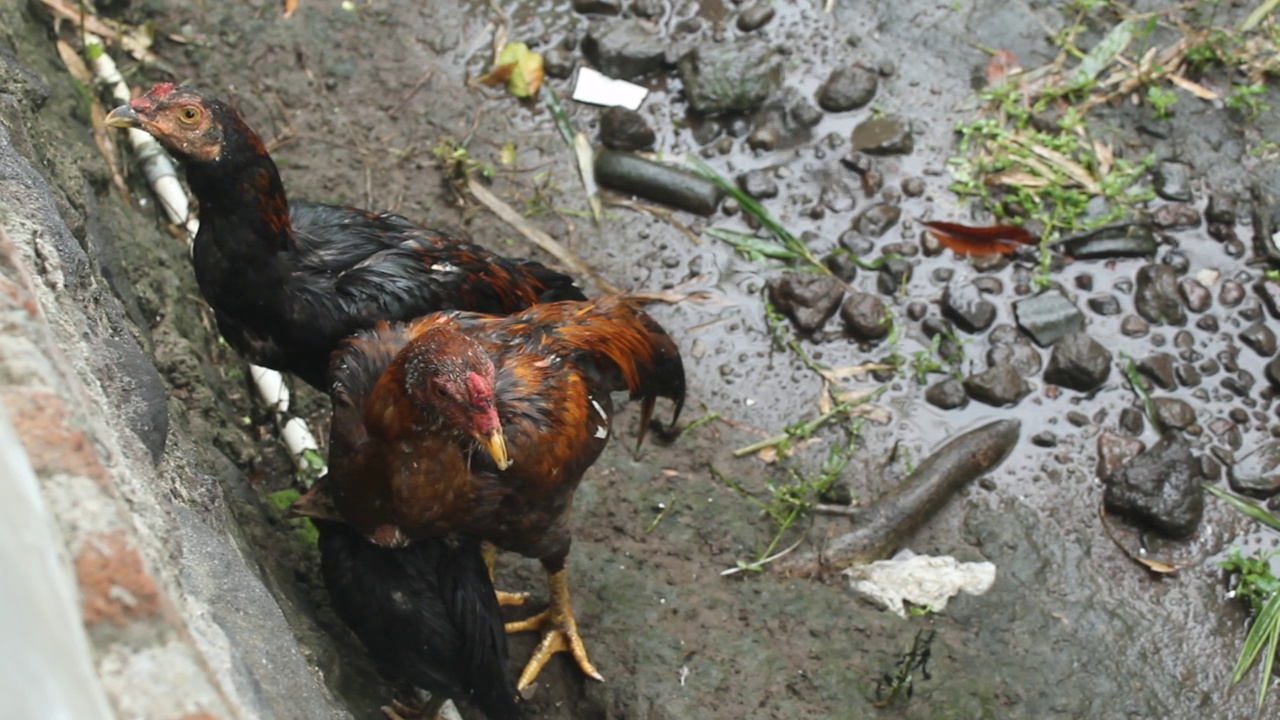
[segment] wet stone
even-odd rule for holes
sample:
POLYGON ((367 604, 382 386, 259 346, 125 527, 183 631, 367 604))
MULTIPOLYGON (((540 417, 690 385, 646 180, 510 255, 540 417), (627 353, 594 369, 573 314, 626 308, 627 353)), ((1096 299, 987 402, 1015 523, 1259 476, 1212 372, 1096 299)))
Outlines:
POLYGON ((1192 425, 1195 421, 1195 413, 1189 404, 1178 398, 1161 397, 1152 399, 1152 405, 1157 419, 1165 429, 1184 429, 1192 425))
POLYGON ((1192 190, 1190 182, 1190 168, 1183 163, 1171 161, 1163 161, 1156 167, 1154 174, 1154 184, 1156 193, 1166 200, 1182 202, 1189 202, 1192 198, 1192 190))
POLYGON ((931 233, 925 232, 921 234, 920 241, 923 253, 928 257, 933 257, 939 255, 945 248, 937 237, 931 233))
POLYGON ((1208 308, 1212 300, 1210 292, 1197 280, 1193 278, 1183 278, 1179 283, 1179 292, 1188 310, 1197 313, 1202 312, 1208 308))
POLYGON ((1120 314, 1122 309, 1118 299, 1112 295, 1102 295, 1089 298, 1086 302, 1087 306, 1096 314, 1102 316, 1111 316, 1120 314))
POLYGON ((856 257, 866 257, 872 254, 875 247, 873 241, 855 229, 850 229, 841 234, 838 239, 839 244, 846 249, 856 257))
POLYGON ((1153 324, 1166 324, 1180 326, 1186 324, 1186 314, 1179 297, 1178 280, 1175 271, 1166 265, 1160 264, 1149 264, 1139 269, 1136 277, 1135 292, 1135 308, 1140 315, 1153 324))
POLYGON ((876 341, 886 337, 891 327, 889 320, 886 316, 884 303, 880 298, 873 294, 854 291, 845 300, 840 309, 840 315, 846 330, 853 337, 861 341, 876 341))
POLYGON ((984 298, 976 286, 971 283, 952 283, 947 286, 942 298, 942 313, 963 330, 971 334, 984 331, 993 324, 996 314, 996 306, 984 298))
POLYGON ((1082 332, 1074 332, 1064 336, 1055 344, 1044 373, 1045 382, 1082 392, 1088 392, 1102 384, 1110 374, 1112 356, 1110 351, 1088 335, 1082 332))
POLYGON ((543 66, 544 72, 547 77, 559 79, 567 79, 572 75, 577 66, 577 55, 561 48, 554 48, 544 53, 543 66))
POLYGON ((1237 306, 1245 298, 1245 290, 1242 284, 1233 280, 1225 280, 1223 283, 1219 293, 1219 301, 1222 306, 1229 308, 1237 306))
POLYGON ((737 28, 743 32, 751 32, 759 29, 771 21, 775 15, 775 9, 767 2, 757 2, 742 11, 737 20, 737 28))
POLYGON ((1121 321, 1120 328, 1120 332, 1127 337, 1140 337, 1146 335, 1149 331, 1149 324, 1141 318, 1134 315, 1126 315, 1121 321))
POLYGON ((587 14, 617 15, 621 13, 622 8, 622 4, 620 0, 573 0, 572 5, 573 10, 578 13, 587 14))
POLYGON ((719 120, 708 118, 694 125, 692 129, 692 134, 695 141, 700 145, 706 145, 712 142, 724 132, 724 128, 719 120))
POLYGON ((1179 275, 1184 275, 1190 270, 1190 260, 1184 252, 1174 250, 1164 254, 1166 255, 1160 261, 1174 270, 1179 275))
POLYGON ((874 98, 878 83, 878 76, 873 72, 858 66, 833 69, 824 84, 819 88, 816 99, 821 108, 829 112, 841 112, 858 109, 866 105, 874 98))
POLYGON ((1092 424, 1091 419, 1085 414, 1079 411, 1074 410, 1068 412, 1066 416, 1067 421, 1074 426, 1082 428, 1092 424))
POLYGON ((645 28, 640 22, 632 20, 611 20, 592 24, 583 40, 583 52, 591 63, 604 74, 617 79, 630 80, 662 68, 665 60, 666 42, 662 37, 645 28))
POLYGON ((1205 213, 1206 220, 1211 223, 1228 226, 1235 224, 1238 200, 1235 194, 1227 191, 1214 191, 1210 193, 1205 213))
POLYGON ((1239 334, 1240 341, 1264 358, 1274 357, 1276 351, 1276 338, 1274 332, 1263 323, 1254 323, 1239 334))
POLYGON ((867 208, 855 218, 853 227, 862 234, 869 237, 879 237, 883 235, 899 221, 901 214, 901 210, 898 206, 885 203, 877 203, 867 208))
POLYGON ((1130 436, 1136 437, 1141 435, 1144 429, 1145 423, 1145 419, 1143 413, 1132 407, 1126 407, 1121 410, 1118 420, 1118 425, 1121 431, 1130 436))
POLYGON ((1221 366, 1215 359, 1209 358, 1202 361, 1197 369, 1203 377, 1212 377, 1220 372, 1221 372, 1221 366))
POLYGON ((966 405, 968 400, 964 385, 954 378, 948 377, 929 387, 924 394, 926 402, 945 410, 960 408, 966 405))
POLYGON ((1074 281, 1077 289, 1088 292, 1093 290, 1094 283, 1092 275, 1086 273, 1077 276, 1074 281))
POLYGON ((1264 278, 1255 284, 1255 290, 1265 306, 1272 318, 1280 319, 1280 282, 1268 278, 1264 278))
POLYGON ((969 377, 964 382, 964 386, 970 398, 988 405, 999 407, 1014 405, 1030 392, 1030 386, 1012 366, 1005 364, 999 364, 969 377))
POLYGON ((1038 447, 1047 448, 1051 448, 1057 446, 1057 436, 1051 431, 1046 430, 1038 432, 1031 437, 1031 442, 1038 447))
POLYGON ((1155 352, 1148 355, 1137 363, 1137 368, 1141 374, 1151 379, 1160 388, 1166 390, 1173 389, 1176 385, 1174 364, 1174 357, 1168 353, 1162 352, 1155 352))
POLYGON ((804 128, 811 128, 815 126, 822 120, 823 114, 820 109, 816 107, 801 95, 796 94, 787 105, 787 115, 796 126, 804 128))
POLYGON ((850 257, 848 253, 841 251, 835 251, 829 255, 824 261, 825 265, 830 269, 833 275, 847 283, 852 282, 856 277, 859 268, 855 261, 850 257))
POLYGON ((659 17, 663 14, 664 6, 663 0, 634 0, 631 5, 631 10, 637 17, 648 18, 654 18, 659 17))
POLYGON ((1085 326, 1083 313, 1060 292, 1052 289, 1039 295, 1015 302, 1013 307, 1018 325, 1041 347, 1048 347, 1066 334, 1082 330, 1085 326))
POLYGON ((978 290, 984 294, 993 295, 999 295, 1003 293, 1003 284, 999 278, 986 276, 981 276, 973 279, 972 283, 978 290))
POLYGON ((768 151, 774 150, 778 145, 783 134, 776 125, 768 123, 756 127, 750 133, 747 139, 747 143, 749 147, 755 150, 768 151))
POLYGON ((982 273, 993 273, 1004 269, 1011 261, 1010 256, 1002 253, 991 253, 993 254, 977 255, 971 256, 969 259, 970 266, 977 272, 982 273))
POLYGON ((1280 357, 1272 359, 1266 366, 1264 373, 1271 387, 1280 391, 1280 357))
POLYGON ((1109 482, 1121 467, 1142 453, 1146 448, 1145 443, 1139 440, 1114 433, 1108 430, 1104 430, 1098 434, 1097 445, 1097 454, 1098 458, 1096 470, 1097 477, 1104 482, 1109 482))
POLYGON ((788 272, 768 282, 770 301, 782 312, 791 318, 796 328, 803 332, 812 332, 822 327, 837 310, 844 292, 841 282, 832 276, 808 273, 788 272))
POLYGON ((1181 387, 1197 387, 1201 382, 1201 376, 1198 370, 1190 363, 1181 363, 1175 369, 1175 374, 1181 387))
POLYGON ((775 60, 771 49, 756 43, 745 42, 737 44, 695 46, 692 51, 680 58, 677 65, 689 107, 695 114, 711 114, 730 111, 745 112, 758 108, 781 83, 782 76, 781 67, 775 60))
POLYGON ((1104 502, 1109 512, 1128 516, 1149 525, 1173 538, 1183 538, 1195 532, 1203 516, 1204 502, 1200 485, 1201 479, 1200 464, 1192 454, 1185 440, 1175 433, 1165 435, 1158 443, 1119 468, 1105 489, 1104 502))
POLYGON ((944 267, 934 268, 930 275, 931 279, 940 286, 945 286, 953 277, 955 273, 954 268, 944 267))
POLYGON ((1280 493, 1280 440, 1270 440, 1243 457, 1230 467, 1228 477, 1231 488, 1240 493, 1259 498, 1265 499, 1280 493))
POLYGON ((1234 375, 1224 378, 1220 383, 1221 387, 1227 390, 1237 397, 1243 399, 1247 402, 1252 402, 1250 394, 1255 383, 1253 377, 1244 371, 1238 371, 1234 375))
POLYGON ((909 121, 898 115, 885 115, 865 120, 855 127, 851 135, 851 143, 854 150, 874 155, 891 155, 910 154, 913 149, 913 139, 909 121))
POLYGON ((750 197, 759 200, 777 197, 779 189, 777 184, 766 170, 758 169, 740 175, 737 180, 738 187, 750 197))
POLYGON ((1005 364, 1011 365, 1024 377, 1032 377, 1039 373, 1042 365, 1042 360, 1039 352, 1027 341, 1021 339, 1017 342, 996 345, 988 350, 987 357, 988 365, 1005 364))
POLYGON ((602 115, 600 121, 600 139, 605 146, 614 149, 629 151, 639 150, 652 147, 656 138, 655 133, 645 117, 638 112, 619 107, 614 107, 606 110, 602 115))
POLYGON ((928 305, 925 301, 916 300, 908 303, 906 310, 908 318, 913 321, 919 321, 924 318, 928 311, 928 305))
POLYGON ((1263 317, 1263 304, 1258 298, 1252 297, 1246 297, 1242 302, 1237 311, 1238 316, 1244 320, 1252 322, 1261 320, 1263 317))
POLYGON ((901 189, 904 194, 909 197, 918 197, 924 194, 926 187, 924 180, 918 177, 906 177, 901 182, 901 189))
POLYGON ((877 291, 887 296, 896 294, 902 283, 909 281, 912 275, 912 265, 904 259, 898 258, 892 258, 885 261, 877 273, 877 291))
POLYGON ((1201 216, 1199 212, 1194 206, 1181 203, 1171 203, 1158 207, 1152 214, 1152 222, 1156 227, 1167 230, 1178 230, 1195 228, 1201 224, 1201 216))

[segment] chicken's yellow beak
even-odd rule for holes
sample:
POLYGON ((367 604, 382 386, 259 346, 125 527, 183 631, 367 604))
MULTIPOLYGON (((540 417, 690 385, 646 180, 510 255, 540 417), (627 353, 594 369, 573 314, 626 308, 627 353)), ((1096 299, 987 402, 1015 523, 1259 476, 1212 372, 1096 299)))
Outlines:
POLYGON ((477 440, 493 459, 499 470, 504 470, 511 466, 512 462, 508 455, 504 435, 500 426, 486 435, 479 436, 477 440))
POLYGON ((107 126, 123 128, 137 128, 141 129, 143 125, 142 119, 128 104, 114 108, 104 117, 104 122, 107 126))

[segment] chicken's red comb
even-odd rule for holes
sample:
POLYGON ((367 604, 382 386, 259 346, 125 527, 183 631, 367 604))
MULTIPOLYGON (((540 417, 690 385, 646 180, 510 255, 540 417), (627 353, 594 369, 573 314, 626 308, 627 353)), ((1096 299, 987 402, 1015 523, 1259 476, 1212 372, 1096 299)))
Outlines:
POLYGON ((157 83, 146 95, 155 99, 163 99, 173 92, 176 86, 173 82, 163 82, 161 83, 157 83))
POLYGON ((157 84, 144 94, 134 99, 130 102, 130 106, 136 111, 148 111, 152 109, 153 105, 156 101, 164 99, 172 93, 176 87, 174 83, 167 82, 157 84))

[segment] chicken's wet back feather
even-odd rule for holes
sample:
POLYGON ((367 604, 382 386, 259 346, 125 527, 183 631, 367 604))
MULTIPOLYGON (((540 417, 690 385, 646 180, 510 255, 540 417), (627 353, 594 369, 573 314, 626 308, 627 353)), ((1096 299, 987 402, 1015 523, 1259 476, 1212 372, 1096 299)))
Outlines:
POLYGON ((329 354, 339 341, 382 320, 409 320, 434 311, 457 309, 500 314, 517 311, 537 302, 583 298, 569 277, 532 261, 511 260, 394 214, 308 202, 288 202, 280 174, 261 140, 229 105, 189 88, 161 84, 109 117, 152 133, 185 167, 188 183, 199 202, 200 228, 194 241, 193 260, 201 293, 214 311, 220 332, 237 351, 256 364, 296 374, 311 385, 324 390, 329 354))
POLYGON ((506 636, 494 590, 477 541, 460 538, 434 538, 421 540, 403 548, 381 548, 342 523, 314 520, 322 529, 319 545, 323 578, 336 613, 354 631, 384 674, 411 683, 438 696, 465 701, 478 707, 491 720, 513 720, 520 717, 519 699, 509 667, 506 636))

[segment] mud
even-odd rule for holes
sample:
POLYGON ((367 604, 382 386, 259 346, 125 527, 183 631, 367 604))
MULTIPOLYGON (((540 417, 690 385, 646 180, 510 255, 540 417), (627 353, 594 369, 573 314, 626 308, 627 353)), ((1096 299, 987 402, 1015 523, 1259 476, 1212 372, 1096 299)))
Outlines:
MULTIPOLYGON (((881 496, 947 436, 994 418, 1020 419, 1023 439, 1011 458, 987 479, 954 499, 909 542, 912 550, 995 562, 999 573, 991 593, 955 599, 945 614, 900 619, 858 601, 842 586, 723 571, 758 555, 774 534, 767 518, 707 470, 710 462, 754 492, 782 478, 780 469, 729 452, 817 413, 821 381, 790 354, 773 350, 760 295, 782 266, 744 259, 705 234, 699 244, 655 215, 610 205, 599 228, 588 220, 574 161, 545 108, 468 82, 488 69, 498 17, 489 3, 334 2, 302 0, 294 18, 283 20, 278 2, 153 2, 127 4, 122 18, 184 36, 155 46, 165 68, 138 69, 135 84, 175 78, 229 98, 268 139, 292 196, 399 211, 512 254, 539 255, 511 229, 452 189, 432 150, 444 141, 466 141, 469 156, 495 168, 494 191, 621 288, 658 289, 701 276, 725 301, 660 307, 653 312, 681 343, 689 375, 688 421, 705 409, 728 418, 632 454, 637 413, 627 408, 615 441, 577 493, 571 580, 580 627, 605 683, 586 682, 567 660, 553 661, 534 688, 533 718, 856 718, 873 716, 878 684, 922 628, 936 630, 928 672, 887 715, 912 718, 1244 718, 1252 715, 1253 686, 1228 691, 1228 680, 1246 625, 1214 562, 1230 544, 1275 545, 1214 501, 1192 541, 1151 547, 1188 565, 1174 577, 1150 575, 1117 548, 1100 524, 1103 486, 1095 477, 1097 435, 1135 401, 1118 371, 1093 393, 1049 393, 1039 379, 1017 407, 941 410, 924 402, 924 386, 900 376, 882 401, 889 424, 868 424, 844 480, 858 499, 881 496), (507 142, 516 143, 515 164, 498 161, 507 142), (1050 448, 1030 443, 1048 431, 1050 448)), ((914 151, 875 163, 886 187, 915 186, 899 198, 903 216, 873 248, 919 241, 919 219, 972 220, 950 192, 944 162, 954 151, 953 124, 973 114, 972 77, 987 61, 976 45, 1010 49, 1024 59, 1053 56, 1042 27, 1062 25, 1061 15, 1046 3, 839 2, 829 15, 816 3, 775 3, 776 17, 755 33, 736 31, 737 5, 708 0, 661 5, 655 24, 673 45, 736 36, 785 49, 786 85, 811 99, 836 66, 875 68, 880 86, 869 108, 833 114, 762 151, 737 138, 707 160, 726 176, 764 169, 781 190, 764 204, 821 258, 872 203, 843 163, 854 127, 877 112, 901 116, 911 126, 914 151), (840 210, 819 210, 824 193, 853 183, 840 210)), ((173 420, 207 443, 210 473, 248 477, 208 501, 231 503, 272 587, 331 686, 358 718, 371 718, 394 689, 382 685, 326 609, 310 550, 261 498, 297 482, 235 355, 217 341, 194 286, 183 243, 138 242, 130 229, 159 222, 144 190, 136 189, 140 213, 108 212, 118 252, 100 260, 165 375, 173 420)), ((1104 110, 1097 132, 1134 157, 1151 150, 1194 167, 1194 206, 1205 210, 1206 190, 1275 181, 1276 171, 1248 154, 1251 141, 1280 134, 1273 116, 1248 122, 1184 97, 1163 140, 1132 131, 1146 116, 1128 105, 1104 110)), ((1245 449, 1263 442, 1277 423, 1262 371, 1268 359, 1238 347, 1233 336, 1250 324, 1237 310, 1214 306, 1221 333, 1188 327, 1191 349, 1207 358, 1224 354, 1258 382, 1252 406, 1213 380, 1199 397, 1191 387, 1159 394, 1191 401, 1201 428, 1238 408, 1248 414, 1236 430, 1245 449)), ((917 256, 906 288, 884 299, 901 319, 910 300, 925 300, 935 318, 944 288, 933 271, 1000 279, 994 325, 1015 323, 1012 303, 1032 269, 1018 262, 983 273, 948 252, 917 256)), ((590 22, 564 2, 503 3, 511 38, 573 52, 590 22)), ((677 75, 668 71, 646 81, 654 92, 643 108, 664 154, 700 153, 699 118, 686 118, 677 75)), ((1133 278, 1146 259, 1076 262, 1052 274, 1076 306, 1133 278)), ((1089 335, 1138 359, 1175 342, 1179 328, 1157 327, 1138 338, 1122 333, 1122 318, 1134 312, 1132 294, 1118 293, 1120 314, 1087 314, 1089 335)), ((1195 274, 1209 267, 1228 279, 1249 269, 1201 228, 1170 234, 1158 257, 1177 249, 1195 274)), ((880 358, 885 350, 821 330, 802 344, 815 359, 836 368, 880 358)), ((534 607, 546 598, 537 564, 510 557, 500 566, 500 586, 534 589, 534 607)), ((966 373, 984 369, 987 339, 961 334, 966 373)), ((295 382, 295 393, 323 436, 326 400, 295 382)), ((847 519, 821 519, 806 528, 811 546, 850 529, 847 519)), ((564 102, 574 123, 594 137, 599 110, 564 102)), ((813 468, 837 437, 800 448, 795 463, 813 468)), ((746 230, 740 218, 677 216, 696 230, 715 224, 746 230)), ((912 322, 899 351, 908 356, 930 343, 912 322)), ((83 123, 74 97, 60 94, 53 112, 83 123)), ((877 273, 859 269, 851 285, 875 294, 877 273)), ((88 193, 109 193, 101 168, 89 168, 88 193)), ((525 658, 534 638, 513 637, 512 656, 525 658)), ((78 178, 60 178, 68 192, 87 192, 78 178)), ((1202 431, 1199 446, 1232 444, 1202 431)), ((61 72, 52 59, 39 72, 61 72)))

